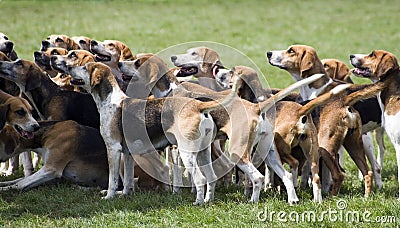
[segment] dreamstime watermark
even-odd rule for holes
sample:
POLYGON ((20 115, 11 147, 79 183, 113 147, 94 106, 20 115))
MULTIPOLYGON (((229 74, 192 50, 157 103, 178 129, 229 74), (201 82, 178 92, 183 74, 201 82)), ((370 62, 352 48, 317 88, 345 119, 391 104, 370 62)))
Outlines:
POLYGON ((336 203, 336 208, 330 208, 330 207, 326 210, 321 211, 317 211, 309 210, 300 212, 294 211, 279 211, 271 210, 265 206, 264 210, 258 212, 257 217, 258 221, 265 222, 294 222, 298 223, 305 222, 324 222, 322 221, 335 222, 357 223, 361 222, 366 223, 393 224, 397 223, 397 218, 391 215, 375 216, 368 210, 349 210, 347 202, 343 199, 339 199, 336 203))

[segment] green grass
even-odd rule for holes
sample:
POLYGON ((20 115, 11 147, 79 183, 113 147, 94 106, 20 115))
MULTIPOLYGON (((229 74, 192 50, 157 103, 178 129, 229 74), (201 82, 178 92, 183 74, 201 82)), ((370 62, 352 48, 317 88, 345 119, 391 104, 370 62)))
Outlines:
MULTIPOLYGON (((211 41, 224 44, 237 49, 252 60, 272 87, 285 87, 294 81, 289 74, 266 63, 265 51, 283 49, 292 44, 305 44, 315 47, 320 58, 337 58, 348 63, 349 54, 369 52, 374 49, 384 49, 400 56, 399 2, 395 0, 375 1, 316 0, 296 1, 201 1, 0 1, 0 31, 6 33, 16 46, 16 50, 20 57, 32 60, 34 51, 39 50, 41 41, 51 34, 84 35, 98 40, 115 39, 123 41, 135 52, 158 52, 176 44, 193 41, 211 41)), ((214 225, 219 226, 263 226, 342 227, 346 225, 373 227, 377 223, 353 223, 324 221, 312 223, 279 222, 278 220, 263 222, 257 220, 257 214, 261 211, 283 211, 287 213, 307 211, 321 212, 330 209, 337 209, 336 201, 343 198, 348 204, 346 211, 371 211, 371 218, 378 216, 394 216, 400 221, 400 204, 397 200, 397 168, 393 146, 388 141, 383 176, 384 190, 376 191, 368 200, 362 197, 363 185, 358 179, 354 163, 346 156, 346 177, 338 198, 324 198, 323 204, 315 204, 310 201, 311 191, 298 190, 301 203, 291 207, 285 202, 286 196, 272 192, 262 193, 260 204, 248 204, 241 187, 217 188, 215 204, 197 207, 191 205, 195 196, 186 191, 181 196, 168 193, 136 193, 131 197, 107 201, 101 200, 98 190, 87 190, 64 184, 40 187, 25 193, 9 191, 0 193, 0 226, 25 227, 53 227, 146 226, 153 227, 182 226, 186 227, 214 225)), ((226 57, 221 60, 228 67, 234 64, 226 57)), ((399 224, 389 223, 386 226, 392 227, 399 224)), ((1 181, 9 178, 0 177, 1 181)))

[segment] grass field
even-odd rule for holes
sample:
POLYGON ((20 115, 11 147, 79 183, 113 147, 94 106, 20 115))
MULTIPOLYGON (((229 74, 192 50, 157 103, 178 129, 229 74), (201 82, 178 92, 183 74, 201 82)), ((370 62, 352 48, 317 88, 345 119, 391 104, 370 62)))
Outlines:
MULTIPOLYGON (((284 49, 291 44, 306 44, 315 47, 320 58, 337 58, 348 63, 349 53, 365 53, 375 49, 385 49, 400 57, 399 2, 395 0, 374 1, 370 0, 362 1, 329 0, 283 1, 276 0, 266 1, 164 1, 0 1, 0 31, 6 33, 16 45, 15 49, 21 58, 33 60, 33 52, 39 50, 41 41, 51 34, 84 35, 98 40, 115 39, 123 41, 135 52, 158 52, 173 45, 193 41, 210 41, 225 44, 238 50, 251 59, 260 69, 270 86, 283 88, 294 81, 289 74, 267 64, 265 57, 266 50, 284 49)), ((157 227, 180 226, 186 227, 203 226, 234 226, 341 227, 345 226, 372 227, 379 225, 392 227, 400 225, 400 204, 397 200, 397 166, 395 160, 395 152, 388 140, 383 174, 384 188, 376 191, 369 199, 363 198, 363 184, 357 178, 357 172, 354 164, 347 156, 345 166, 345 180, 339 196, 334 198, 324 197, 323 204, 314 204, 311 200, 311 191, 298 190, 299 205, 290 206, 285 202, 286 196, 271 192, 262 193, 259 204, 249 204, 240 187, 220 188, 216 189, 216 200, 214 204, 197 207, 191 205, 195 196, 187 191, 180 195, 174 195, 168 192, 156 193, 136 193, 130 197, 106 201, 100 200, 99 190, 84 190, 74 185, 61 184, 41 187, 25 193, 9 191, 0 193, 0 226, 17 227, 61 227, 140 226, 157 227), (326 213, 321 221, 299 223, 289 220, 298 214, 311 211, 320 215, 333 210, 343 213, 329 218, 326 213), (346 212, 371 213, 366 218, 373 221, 355 222, 345 218, 346 212), (263 220, 263 216, 272 212, 272 218, 263 220), (345 208, 338 208, 337 202, 346 203, 345 208), (383 219, 385 223, 376 223, 383 219), (285 218, 289 221, 279 221, 285 218)), ((20 173, 11 177, 0 177, 0 181, 17 177, 20 173)), ((224 65, 231 66, 229 62, 223 61, 224 65)), ((367 81, 356 80, 362 84, 367 81)))

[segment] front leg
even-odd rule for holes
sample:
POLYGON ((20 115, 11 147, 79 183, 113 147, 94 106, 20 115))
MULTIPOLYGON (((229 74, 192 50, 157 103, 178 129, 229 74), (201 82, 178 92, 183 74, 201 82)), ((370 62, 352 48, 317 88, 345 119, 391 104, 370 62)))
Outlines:
POLYGON ((119 172, 121 156, 121 150, 122 148, 120 144, 119 145, 120 149, 118 149, 118 143, 116 146, 108 143, 106 143, 107 150, 107 154, 109 166, 109 180, 107 194, 105 197, 101 197, 104 199, 110 199, 114 198, 116 191, 118 187, 119 177, 119 172))
POLYGON ((129 150, 127 153, 123 153, 124 168, 123 185, 124 186, 122 194, 124 195, 128 195, 133 191, 135 190, 134 181, 134 168, 135 162, 131 154, 129 154, 129 150))

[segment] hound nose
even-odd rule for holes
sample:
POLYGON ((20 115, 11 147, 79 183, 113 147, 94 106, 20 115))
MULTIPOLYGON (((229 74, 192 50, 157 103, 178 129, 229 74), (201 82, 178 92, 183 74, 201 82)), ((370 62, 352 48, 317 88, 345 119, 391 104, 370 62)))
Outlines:
POLYGON ((40 125, 38 124, 34 124, 33 127, 33 131, 35 132, 39 130, 40 129, 40 125))
POLYGON ((355 55, 351 54, 350 56, 350 60, 351 59, 355 58, 355 55))
POLYGON ((42 46, 41 51, 46 51, 47 49, 50 45, 49 41, 45 40, 42 41, 42 46))
POLYGON ((267 57, 270 58, 272 57, 272 52, 270 51, 267 52, 267 57))
POLYGON ((90 43, 92 45, 97 45, 98 44, 97 41, 93 40, 91 40, 90 43))
POLYGON ((177 60, 177 56, 171 56, 171 61, 174 62, 177 60))
POLYGON ((9 41, 7 42, 6 43, 6 48, 10 50, 12 50, 14 45, 13 42, 9 41))
POLYGON ((122 63, 120 62, 118 62, 118 67, 121 68, 122 67, 122 63))

